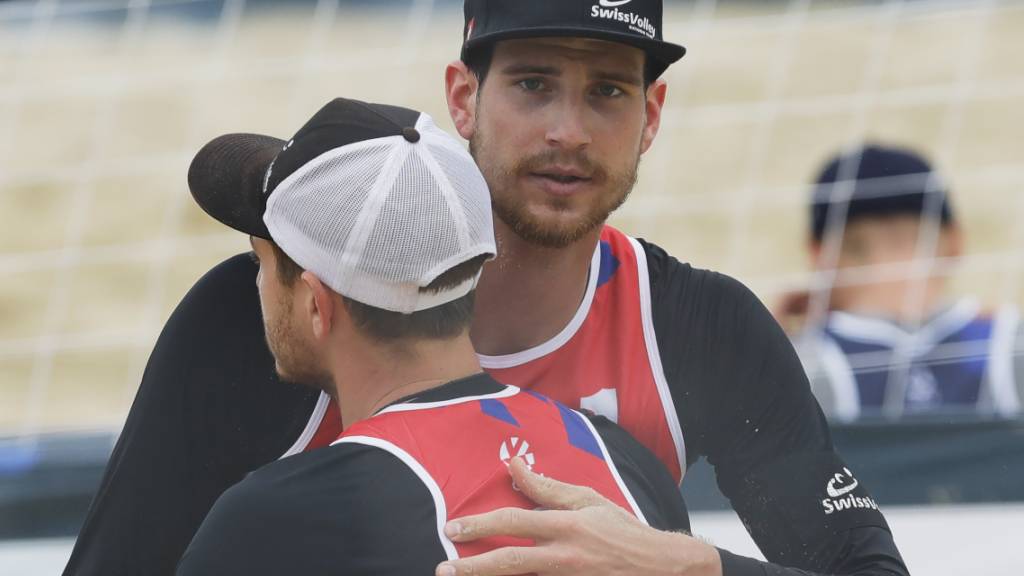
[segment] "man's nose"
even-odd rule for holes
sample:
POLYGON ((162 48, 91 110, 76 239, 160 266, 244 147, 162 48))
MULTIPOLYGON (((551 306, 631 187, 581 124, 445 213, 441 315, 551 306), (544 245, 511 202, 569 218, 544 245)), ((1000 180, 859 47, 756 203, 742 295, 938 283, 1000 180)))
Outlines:
POLYGON ((546 140, 550 145, 566 149, 582 149, 591 143, 592 139, 586 118, 585 104, 582 98, 567 98, 563 99, 559 106, 554 107, 553 112, 548 122, 548 128, 546 134, 546 140))

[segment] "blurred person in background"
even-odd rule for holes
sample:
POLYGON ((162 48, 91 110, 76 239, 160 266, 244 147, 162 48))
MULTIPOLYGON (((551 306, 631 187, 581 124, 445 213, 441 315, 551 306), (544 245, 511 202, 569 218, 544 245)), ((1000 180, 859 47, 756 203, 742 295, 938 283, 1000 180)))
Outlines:
POLYGON ((1011 416, 1019 413, 1024 385, 1024 329, 1015 306, 1006 305, 993 312, 985 310, 973 297, 954 297, 949 290, 949 274, 964 251, 964 237, 948 193, 946 182, 924 157, 910 149, 870 143, 835 155, 821 169, 812 193, 808 250, 820 289, 786 295, 776 314, 794 336, 814 391, 826 414, 837 421, 922 414, 975 414, 987 416, 1011 416))

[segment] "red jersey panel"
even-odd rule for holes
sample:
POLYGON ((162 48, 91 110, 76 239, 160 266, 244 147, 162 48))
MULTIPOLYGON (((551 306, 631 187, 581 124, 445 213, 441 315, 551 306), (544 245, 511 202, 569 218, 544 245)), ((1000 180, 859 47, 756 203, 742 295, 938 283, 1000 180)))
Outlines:
MULTIPOLYGON (((624 428, 655 454, 666 466, 678 483, 686 470, 683 438, 677 415, 662 368, 651 316, 650 288, 645 252, 636 240, 609 226, 605 226, 591 263, 589 283, 583 302, 569 325, 548 342, 525 351, 505 356, 480 356, 481 366, 498 381, 541 393, 574 409, 585 409, 607 417, 624 428)), ((285 455, 325 445, 341 431, 337 409, 324 394, 303 435, 285 455)))
POLYGON ((398 404, 352 426, 339 437, 338 442, 352 442, 372 445, 387 450, 410 466, 431 491, 437 509, 439 537, 450 557, 473 555, 509 545, 525 545, 530 543, 506 537, 454 544, 443 535, 443 526, 450 519, 507 507, 534 508, 535 504, 513 488, 507 469, 507 461, 518 455, 536 472, 569 483, 589 486, 642 520, 643 516, 618 474, 598 433, 582 415, 544 396, 509 386, 503 391, 485 396, 465 397, 443 402, 398 404))

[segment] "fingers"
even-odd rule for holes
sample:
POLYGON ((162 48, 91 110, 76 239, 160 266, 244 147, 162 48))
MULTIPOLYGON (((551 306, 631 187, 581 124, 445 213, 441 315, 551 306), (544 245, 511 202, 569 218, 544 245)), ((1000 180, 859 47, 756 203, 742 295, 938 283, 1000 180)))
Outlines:
POLYGON ((555 511, 534 511, 511 507, 471 516, 467 516, 448 522, 445 527, 445 535, 454 542, 466 542, 494 536, 506 536, 534 540, 548 540, 565 529, 563 513, 555 511))
POLYGON ((446 561, 437 566, 435 576, 509 576, 543 572, 558 569, 559 563, 550 552, 542 548, 528 547, 506 547, 475 556, 446 561))
POLYGON ((515 485, 523 494, 542 507, 554 510, 577 510, 590 506, 599 506, 611 503, 591 488, 571 485, 532 472, 522 458, 516 457, 511 460, 509 468, 515 485))

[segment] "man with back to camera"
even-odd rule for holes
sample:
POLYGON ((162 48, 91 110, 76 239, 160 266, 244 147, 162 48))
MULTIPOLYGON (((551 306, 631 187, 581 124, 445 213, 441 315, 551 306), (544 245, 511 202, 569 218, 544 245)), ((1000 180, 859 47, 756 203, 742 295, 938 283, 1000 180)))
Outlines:
POLYGON ((260 269, 257 280, 268 342, 281 377, 315 386, 338 399, 345 430, 331 446, 280 460, 257 470, 220 496, 184 555, 177 574, 426 574, 441 561, 487 550, 509 540, 453 544, 441 531, 449 515, 533 505, 512 487, 505 468, 514 458, 537 474, 586 484, 652 525, 665 529, 688 530, 687 515, 675 483, 656 457, 604 417, 592 420, 541 395, 501 384, 482 371, 469 339, 474 287, 484 261, 495 254, 489 191, 473 160, 456 140, 436 127, 429 116, 398 107, 337 99, 325 105, 289 142, 247 134, 230 134, 211 141, 193 160, 188 183, 201 208, 223 223, 249 234, 260 269))
POLYGON ((1024 336, 1016 307, 1007 304, 990 315, 972 298, 951 299, 948 293, 948 265, 963 254, 963 233, 954 213, 945 181, 923 156, 907 148, 870 143, 838 153, 826 161, 816 179, 810 209, 809 255, 814 269, 826 273, 834 270, 834 284, 821 294, 824 317, 808 318, 809 292, 793 292, 780 309, 781 322, 803 329, 794 334, 814 391, 826 414, 836 420, 942 414, 1010 417, 1019 413, 1024 385, 1024 352, 1019 352, 1024 336))
MULTIPOLYGON (((617 573, 728 574, 906 574, 882 514, 833 449, 827 426, 791 345, 769 313, 747 289, 731 278, 679 263, 655 245, 629 237, 603 223, 633 187, 639 156, 651 146, 658 130, 667 87, 659 77, 685 50, 661 40, 661 1, 634 0, 611 9, 598 2, 466 1, 462 59, 447 66, 445 78, 449 109, 459 134, 466 138, 491 191, 499 253, 480 278, 471 336, 483 368, 501 380, 607 416, 620 424, 660 458, 678 482, 688 465, 703 455, 716 470, 719 485, 772 565, 729 553, 682 534, 667 534, 607 515, 612 508, 567 487, 545 492, 542 506, 573 508, 467 517, 445 528, 460 543, 486 534, 508 534, 536 541, 536 547, 502 549, 440 565, 438 573, 510 574, 617 573), (866 504, 829 514, 830 486, 866 504)), ((210 310, 238 326, 258 313, 253 294, 230 309, 208 303, 226 291, 236 294, 251 283, 255 270, 238 258, 211 271, 190 293, 165 328, 68 570, 127 561, 103 549, 102 534, 117 532, 112 518, 142 523, 129 512, 157 467, 185 483, 192 494, 172 485, 176 507, 161 504, 159 513, 174 520, 164 543, 137 537, 139 547, 165 560, 182 551, 215 498, 252 469, 275 458, 329 443, 340 427, 325 395, 316 398, 276 384, 259 340, 258 325, 222 343, 212 331, 219 322, 196 318, 193 310, 210 310), (183 470, 148 461, 146 446, 176 455, 183 470), (234 389, 242 379, 251 386, 245 400, 235 399, 234 389)), ((512 471, 517 484, 526 486, 537 480, 512 471)))

